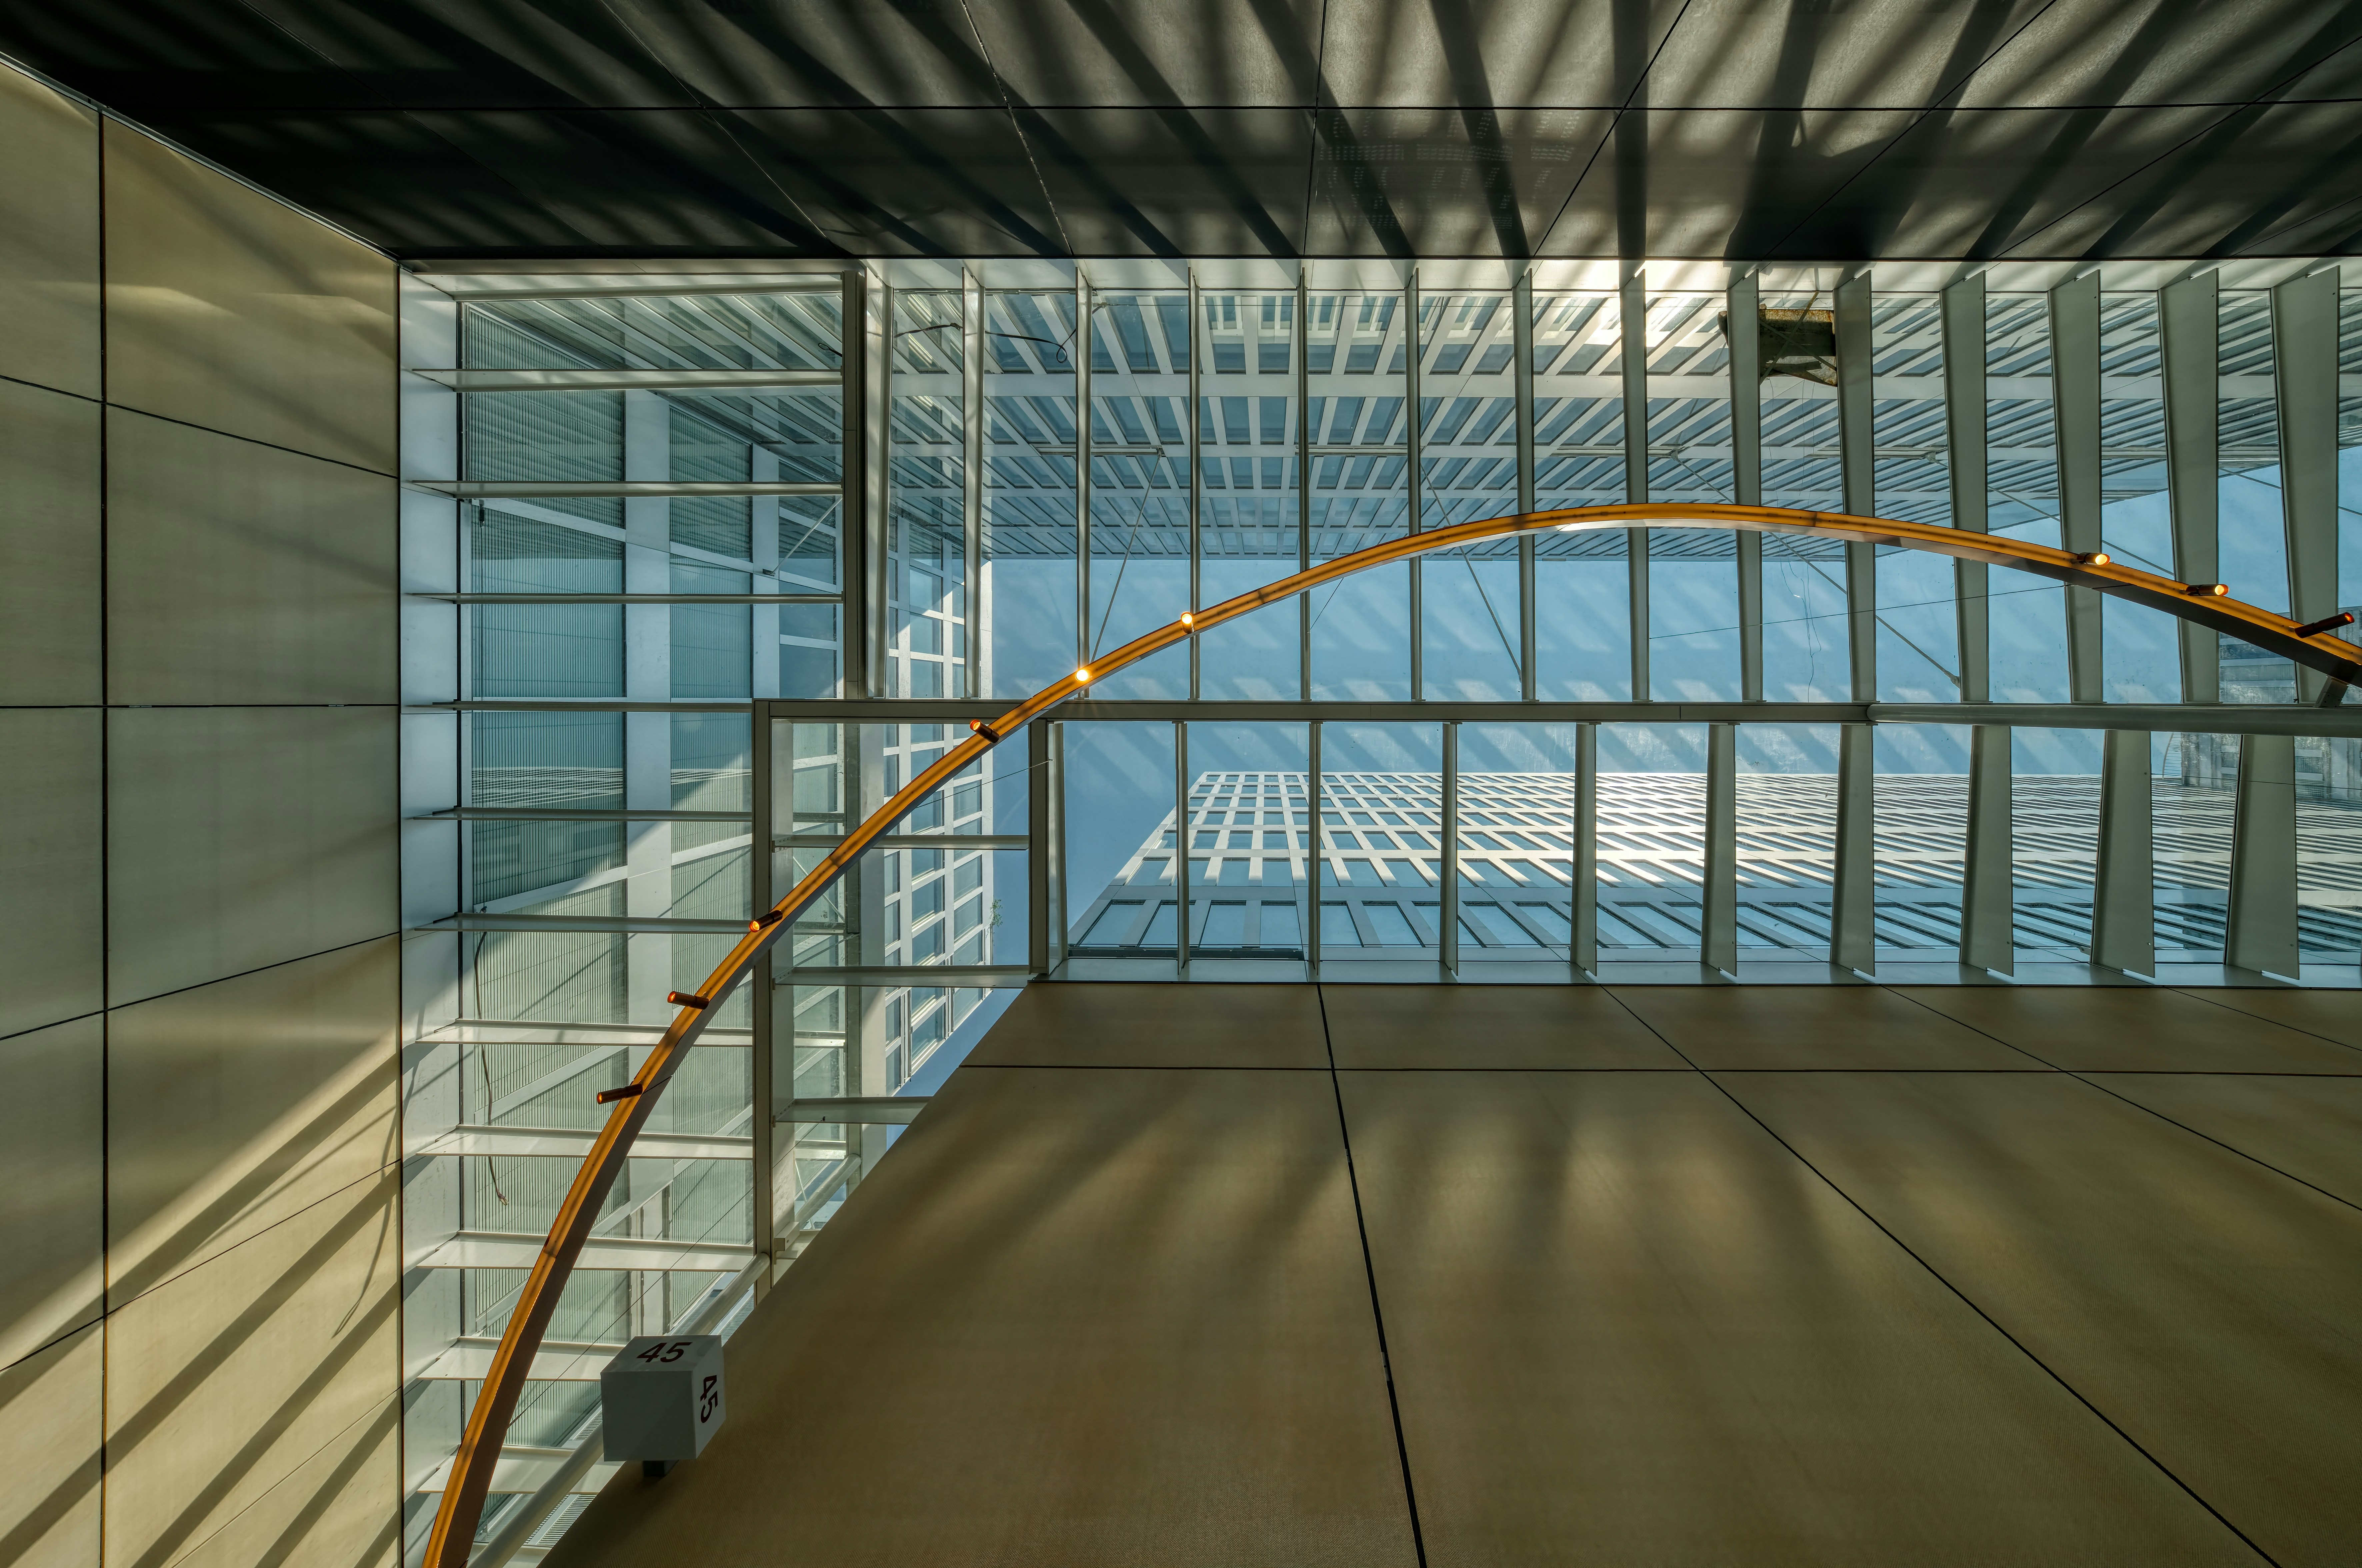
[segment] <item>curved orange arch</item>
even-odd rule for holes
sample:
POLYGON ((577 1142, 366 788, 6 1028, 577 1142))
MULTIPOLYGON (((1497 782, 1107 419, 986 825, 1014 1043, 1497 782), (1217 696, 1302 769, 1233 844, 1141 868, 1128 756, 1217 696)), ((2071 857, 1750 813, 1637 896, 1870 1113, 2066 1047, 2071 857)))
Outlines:
POLYGON ((1021 701, 953 747, 849 834, 774 907, 756 918, 705 982, 696 1004, 683 1006, 633 1080, 638 1093, 617 1103, 579 1169, 532 1269, 480 1390, 441 1500, 425 1558, 426 1568, 465 1568, 509 1420, 559 1295, 617 1173, 662 1091, 714 1011, 798 916, 827 891, 866 850, 947 781, 1025 724, 1085 690, 1097 680, 1216 626, 1332 580, 1394 561, 1496 537, 1554 530, 1574 532, 1644 527, 1791 533, 1907 548, 2009 567, 2140 603, 2234 635, 2343 683, 2362 685, 2362 649, 2323 631, 2310 635, 2293 620, 2228 598, 2220 584, 2191 585, 2057 548, 1945 527, 1792 509, 1714 504, 1640 503, 1530 512, 1466 522, 1389 541, 1331 560, 1154 629, 1021 701))

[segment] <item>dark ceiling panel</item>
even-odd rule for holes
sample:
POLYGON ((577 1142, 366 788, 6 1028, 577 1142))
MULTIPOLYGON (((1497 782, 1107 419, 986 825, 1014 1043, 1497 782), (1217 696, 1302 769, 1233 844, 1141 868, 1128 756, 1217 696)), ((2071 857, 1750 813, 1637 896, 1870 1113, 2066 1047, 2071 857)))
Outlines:
POLYGON ((1311 254, 1371 256, 1456 255, 1524 257, 1539 253, 1537 245, 1613 116, 1604 110, 1512 110, 1487 116, 1452 109, 1398 109, 1332 111, 1319 116, 1319 144, 1312 174, 1308 247, 1311 254))
POLYGON ((439 138, 596 247, 669 253, 748 251, 786 255, 833 254, 838 248, 780 189, 756 178, 749 160, 713 117, 694 112, 646 111, 558 115, 429 110, 414 117, 439 138))
MULTIPOLYGON (((2159 154, 2173 140, 2219 115, 2218 109, 2103 110, 2036 109, 1928 115, 1895 139, 1778 244, 1777 255, 1823 254, 1816 247, 1861 245, 1882 255, 1990 258, 2004 255, 2022 238, 2042 235, 2062 218, 2159 154)), ((1837 116, 1825 129, 1832 138, 1850 135, 1849 117, 1837 116)))
POLYGON ((1330 0, 1321 60, 1328 104, 1370 107, 1599 106, 1621 104, 1683 8, 1683 0, 1330 0))
POLYGON ((2362 104, 2258 105, 2244 111, 2126 110, 2110 120, 2107 147, 2127 165, 2139 162, 2042 233, 2025 236, 2007 253, 2013 257, 2065 253, 2099 257, 2290 253, 2257 244, 2256 232, 2302 203, 2317 210, 2356 193, 2350 149, 2362 133, 2362 104))
POLYGON ((2362 183, 2345 105, 2362 97, 2362 4, 2332 0, 0 0, 0 49, 404 253, 590 251, 835 254, 1712 255, 1829 259, 1878 255, 2053 256, 2342 244, 2362 183))
POLYGON ((564 253, 594 247, 591 236, 570 225, 537 194, 519 188, 415 117, 397 113, 372 115, 234 114, 198 112, 150 116, 153 128, 388 248, 414 254, 564 253))
POLYGON ((1322 6, 1319 0, 967 0, 977 28, 1011 93, 1034 104, 1066 106, 1186 105, 1301 107, 1313 102, 1322 6))
POLYGON ((1931 4, 1845 5, 1817 0, 1694 0, 1655 60, 1647 82, 1646 101, 1651 107, 1779 108, 1926 108, 1974 75, 1980 64, 2031 18, 2054 7, 2054 0, 1932 0, 1931 4))
POLYGON ((1893 109, 1838 115, 1820 111, 1659 110, 1622 116, 1541 248, 1546 255, 1785 256, 1796 253, 1782 243, 1911 123, 1914 114, 1893 109))
POLYGON ((833 214, 822 226, 855 254, 1011 256, 1060 255, 1067 248, 1032 158, 1000 110, 949 108, 858 112, 804 110, 763 111, 730 116, 748 133, 746 147, 755 160, 805 202, 833 214))
MULTIPOLYGON (((669 0, 605 0, 627 11, 657 56, 709 103, 736 106, 997 106, 1000 101, 989 70, 984 68, 958 0, 897 0, 893 3, 844 4, 825 0, 727 0, 720 5, 669 0)), ((478 0, 426 0, 465 10, 478 0)))
POLYGON ((1098 255, 1296 255, 1301 252, 1311 128, 1309 116, 1294 109, 1142 109, 1043 110, 1043 118, 1072 148, 1088 154, 1086 169, 1045 161, 1043 169, 1067 236, 1080 253, 1098 255), (1121 192, 1129 214, 1106 199, 1109 183, 1121 192))
POLYGON ((2235 104, 2286 87, 2291 78, 2319 66, 2362 35, 2362 13, 2345 0, 2142 0, 2132 5, 2057 4, 2022 31, 1974 78, 1960 102, 1969 107, 2160 105, 2198 103, 2235 104))

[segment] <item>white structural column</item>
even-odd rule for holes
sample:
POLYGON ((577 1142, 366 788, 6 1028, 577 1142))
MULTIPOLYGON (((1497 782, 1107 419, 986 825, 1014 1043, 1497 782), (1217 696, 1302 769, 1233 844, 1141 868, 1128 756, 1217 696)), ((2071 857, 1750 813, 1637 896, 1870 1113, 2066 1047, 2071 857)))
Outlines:
POLYGON ((1458 759, 1458 723, 1447 720, 1440 727, 1443 841, 1440 905, 1440 951, 1441 967, 1447 977, 1456 976, 1459 969, 1459 853, 1461 825, 1458 759))
MULTIPOLYGON (((1310 455, 1308 344, 1308 285, 1304 263, 1299 260, 1294 300, 1294 319, 1290 344, 1294 387, 1292 420, 1296 433, 1293 446, 1297 499, 1298 572, 1309 569, 1311 562, 1311 478, 1310 455)), ((1298 696, 1308 700, 1313 696, 1312 652, 1312 595, 1301 592, 1296 597, 1298 609, 1298 696)))
POLYGON ((1735 724, 1715 723, 1707 726, 1702 959, 1706 966, 1735 975, 1738 965, 1738 854, 1735 793, 1736 778, 1735 724))
MULTIPOLYGON (((1028 827, 1029 962, 1035 976, 1048 976, 1065 959, 1065 930, 1057 907, 1063 894, 1058 887, 1062 845, 1062 779, 1055 765, 1058 750, 1057 726, 1046 718, 1036 718, 1026 727, 1028 766, 1028 827)), ((1180 878, 1186 878, 1187 827, 1185 799, 1176 859, 1181 861, 1180 878)))
POLYGON ((1839 726, 1839 762, 1830 957, 1833 965, 1869 972, 1875 965, 1874 902, 1875 892, 1874 746, 1871 727, 1864 723, 1839 726))
MULTIPOLYGON (((1622 282, 1619 292, 1620 372, 1623 396, 1627 500, 1635 504, 1648 500, 1648 401, 1646 290, 1638 274, 1622 282)), ((1628 566, 1632 701, 1650 700, 1650 532, 1644 528, 1628 529, 1628 566)))
MULTIPOLYGON (((1183 414, 1187 457, 1187 605, 1192 611, 1202 607, 1202 513, 1200 381, 1204 345, 1201 328, 1202 295, 1194 263, 1188 270, 1187 315, 1184 341, 1187 345, 1187 400, 1183 414)), ((1196 701, 1201 695, 1200 641, 1193 636, 1187 643, 1189 699, 1196 701)))
MULTIPOLYGON (((1306 947, 1308 978, 1316 981, 1319 979, 1321 945, 1320 870, 1325 861, 1325 837, 1322 822, 1322 723, 1315 719, 1308 724, 1308 828, 1304 866, 1305 888, 1306 947)), ((1447 863, 1450 858, 1449 813, 1445 814, 1447 863)), ((1451 872, 1448 864, 1443 877, 1448 884, 1451 872)))
MULTIPOLYGON (((1735 500, 1741 505, 1761 504, 1760 280, 1752 274, 1733 282, 1727 291, 1726 321, 1729 365, 1730 411, 1735 500)), ((1762 535, 1741 530, 1736 536, 1742 700, 1763 700, 1763 600, 1762 535)))
MULTIPOLYGON (((2337 447, 2339 325, 2339 275, 2334 269, 2284 281, 2271 291, 2286 553, 2291 615, 2300 621, 2312 622, 2336 612, 2338 578, 2337 447)), ((2295 673, 2301 700, 2318 700, 2325 679, 2321 674, 2300 666, 2295 673)))
POLYGON ((851 698, 885 695, 887 675, 886 645, 891 623, 887 603, 887 510, 889 490, 891 291, 872 270, 855 269, 844 275, 843 305, 847 342, 844 366, 844 441, 841 524, 844 598, 840 637, 843 649, 843 695, 851 698))
POLYGON ((1962 903, 1960 961, 1966 965, 2005 974, 2014 971, 2013 775, 2012 729, 2002 726, 1977 726, 1972 729, 1962 903))
MULTIPOLYGON (((1421 455, 1423 439, 1420 378, 1423 343, 1420 328, 1421 300, 1417 267, 1410 268, 1405 289, 1405 367, 1407 532, 1423 532, 1421 455)), ((1425 700, 1424 661, 1423 561, 1415 555, 1407 562, 1407 580, 1410 700, 1425 700)), ((1301 479, 1308 486, 1311 475, 1308 455, 1301 479)), ((1297 416, 1302 420, 1308 410, 1308 401, 1297 416)), ((1308 321, 1303 328, 1308 346, 1308 321)))
MULTIPOLYGON (((1536 510, 1537 467, 1532 319, 1532 279, 1530 270, 1521 270, 1514 282, 1512 299, 1513 369, 1518 472, 1518 504, 1520 513, 1536 510)), ((1531 533, 1518 537, 1520 696, 1529 702, 1537 697, 1536 657, 1537 542, 1531 533)))
POLYGON ((1083 267, 1076 266, 1076 302, 1078 326, 1074 340, 1075 417, 1076 600, 1077 636, 1076 661, 1078 667, 1087 666, 1091 659, 1091 574, 1092 522, 1091 516, 1092 373, 1096 305, 1092 289, 1083 267))
POLYGON ((2139 974, 2155 973, 2153 817, 2150 771, 2151 736, 2145 731, 2114 729, 2103 732, 2101 813, 2094 883, 2092 960, 2102 967, 2139 974))
MULTIPOLYGON (((776 1146, 778 1002, 773 958, 767 952, 757 963, 748 980, 753 1028, 750 1076, 752 1158, 751 1220, 753 1246, 757 1256, 775 1257, 778 1251, 775 1179, 778 1155, 776 1146)), ((771 907, 779 894, 774 889, 772 844, 778 831, 773 812, 775 745, 791 739, 781 733, 793 726, 773 723, 759 702, 750 713, 751 739, 750 909, 759 911, 771 907)), ((776 668, 776 634, 765 657, 776 668)), ((788 1048, 792 1052, 792 1026, 788 1048)))
POLYGON ((1597 817, 1596 724, 1582 722, 1576 726, 1575 751, 1576 781, 1572 828, 1571 965, 1578 971, 1595 972, 1598 970, 1597 916, 1597 817))
MULTIPOLYGON (((1872 369, 1871 280, 1866 270, 1840 284, 1835 292, 1843 505, 1853 515, 1874 515, 1874 413, 1872 369)), ((1869 702, 1877 700, 1875 545, 1849 543, 1845 548, 1852 700, 1869 702)))
MULTIPOLYGON (((775 699, 780 696, 780 605, 750 606, 750 647, 752 661, 749 692, 754 700, 775 699)), ((750 497, 750 559, 756 571, 751 585, 756 593, 777 591, 787 586, 778 581, 779 496, 750 497)), ((780 478, 777 454, 756 444, 750 452, 750 477, 756 481, 776 481, 780 478)))
POLYGON ((1174 725, 1174 741, 1176 837, 1174 861, 1176 905, 1175 950, 1177 970, 1186 978, 1191 952, 1189 844, 1192 785, 1189 769, 1187 721, 1176 720, 1174 725))
POLYGON ((846 421, 843 517, 844 589, 844 695, 851 697, 888 696, 886 646, 891 625, 888 607, 888 515, 889 464, 892 291, 878 275, 857 270, 845 275, 844 314, 850 342, 844 367, 846 421))
MULTIPOLYGON (((671 606, 663 604, 624 605, 624 696, 629 701, 661 703, 671 700, 671 606)), ((667 811, 671 808, 671 714, 658 711, 624 714, 625 807, 667 811)), ((670 593, 669 499, 658 496, 624 499, 624 588, 626 593, 661 595, 670 593)), ((663 917, 672 907, 671 825, 664 821, 635 821, 626 825, 626 916, 637 918, 663 917)), ((624 476, 628 481, 670 480, 670 403, 658 392, 635 389, 624 392, 624 476)), ((672 986, 670 938, 648 933, 627 938, 627 1015, 631 1022, 664 1024, 675 1012, 664 1000, 672 986)))
POLYGON ((962 514, 964 572, 963 617, 966 631, 963 694, 972 700, 983 695, 982 506, 985 419, 984 396, 985 300, 981 284, 972 272, 964 272, 962 326, 962 514))
MULTIPOLYGON (((2048 296, 2052 344, 2054 429, 2060 485, 2062 548, 2081 554, 2102 549, 2100 315, 2099 273, 2095 271, 2058 284, 2048 296)), ((2065 593, 2070 698, 2078 703, 2103 701, 2102 604, 2098 591, 2069 586, 2065 593)))
MULTIPOLYGON (((1985 291, 1982 273, 1949 284, 1940 295, 1952 525, 1966 532, 1988 532, 1985 291)), ((1990 641, 1989 567, 1983 563, 1955 562, 1956 598, 1963 702, 1989 701, 1990 641)))
POLYGON ((2235 968, 2296 977, 2300 961, 2293 737, 2248 735, 2240 739, 2235 811, 2234 843, 2225 961, 2235 968))
MULTIPOLYGON (((2185 582, 2208 583, 2219 580, 2217 380, 2219 329, 2217 275, 2210 271, 2168 285, 2159 295, 2168 437, 2169 487, 2176 575, 2185 582)), ((2179 622, 2184 702, 2208 704, 2220 702, 2220 633, 2195 622, 2179 622)))

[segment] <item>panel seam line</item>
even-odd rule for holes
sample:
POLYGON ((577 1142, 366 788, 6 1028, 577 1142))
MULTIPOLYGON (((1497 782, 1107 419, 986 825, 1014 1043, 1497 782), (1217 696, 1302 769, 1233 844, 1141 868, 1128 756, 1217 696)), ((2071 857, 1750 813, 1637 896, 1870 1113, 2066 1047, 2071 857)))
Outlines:
MULTIPOLYGON (((1866 1221, 2024 1356, 2266 1563, 2279 1568, 2279 1563, 2250 1537, 2015 1335, 1800 1151, 1704 1069, 1695 1069, 1699 1076, 1866 1221)), ((1685 1061, 1688 1056, 1618 997, 1618 1005, 1685 1061)))
POLYGON ((1313 988, 1320 1011, 1324 1046, 1329 1057, 1329 1069, 1359 1239, 1414 1548, 1419 1568, 1426 1568, 1427 1558, 1396 1387, 1392 1374, 1391 1360, 1350 1136, 1325 1005, 1323 988, 1317 981, 1313 988))

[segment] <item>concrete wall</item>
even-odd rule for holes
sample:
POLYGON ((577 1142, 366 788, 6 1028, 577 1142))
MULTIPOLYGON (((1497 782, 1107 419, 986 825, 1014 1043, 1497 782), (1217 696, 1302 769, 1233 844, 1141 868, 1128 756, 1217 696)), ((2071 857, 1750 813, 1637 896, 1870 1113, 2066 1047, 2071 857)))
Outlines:
POLYGON ((395 268, 385 258, 3 66, 0 71, 0 1563, 64 1567, 390 1563, 396 1555, 400 1465, 396 1091, 398 1010, 395 268))

